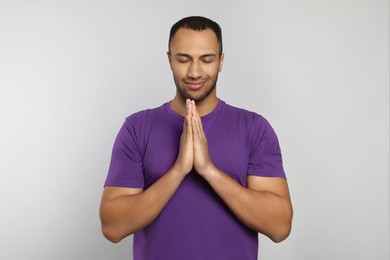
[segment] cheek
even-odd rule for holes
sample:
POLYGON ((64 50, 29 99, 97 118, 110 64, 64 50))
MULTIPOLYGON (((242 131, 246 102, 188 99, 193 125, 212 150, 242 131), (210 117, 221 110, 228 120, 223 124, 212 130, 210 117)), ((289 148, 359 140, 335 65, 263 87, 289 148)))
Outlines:
POLYGON ((186 68, 183 66, 173 66, 172 69, 173 73, 175 78, 180 78, 185 77, 187 73, 186 72, 186 68))
POLYGON ((219 66, 211 66, 207 68, 208 69, 204 71, 209 75, 209 76, 214 78, 215 77, 216 77, 219 72, 219 66))

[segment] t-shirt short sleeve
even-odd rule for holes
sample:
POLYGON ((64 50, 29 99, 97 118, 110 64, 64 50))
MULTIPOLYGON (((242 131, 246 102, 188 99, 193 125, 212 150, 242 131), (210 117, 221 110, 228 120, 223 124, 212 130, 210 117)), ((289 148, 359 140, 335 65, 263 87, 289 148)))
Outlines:
POLYGON ((114 143, 111 160, 107 177, 104 186, 112 186, 134 188, 144 188, 144 180, 142 168, 142 155, 135 128, 130 118, 127 118, 120 130, 114 143))
POLYGON ((253 128, 252 128, 250 137, 251 137, 250 143, 251 147, 250 152, 250 157, 248 171, 248 175, 254 175, 264 177, 277 177, 286 178, 286 176, 283 168, 281 150, 279 144, 278 139, 273 129, 267 120, 261 116, 256 115, 254 121, 253 128))

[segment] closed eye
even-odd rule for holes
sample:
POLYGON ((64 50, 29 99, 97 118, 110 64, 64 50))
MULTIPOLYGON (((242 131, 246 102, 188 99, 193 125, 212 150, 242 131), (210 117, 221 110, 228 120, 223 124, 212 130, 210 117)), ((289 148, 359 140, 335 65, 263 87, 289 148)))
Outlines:
POLYGON ((181 63, 185 63, 191 61, 188 59, 179 59, 181 58, 177 59, 176 60, 181 63))
POLYGON ((216 59, 212 58, 206 58, 201 60, 205 63, 211 63, 216 59))
POLYGON ((216 55, 212 54, 205 54, 207 55, 203 55, 201 58, 201 61, 205 63, 211 63, 215 61, 216 59, 216 55))

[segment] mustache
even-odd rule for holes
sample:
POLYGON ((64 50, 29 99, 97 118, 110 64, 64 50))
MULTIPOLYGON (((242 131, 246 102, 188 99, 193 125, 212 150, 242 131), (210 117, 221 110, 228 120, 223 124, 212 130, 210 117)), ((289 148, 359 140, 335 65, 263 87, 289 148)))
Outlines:
POLYGON ((187 83, 200 83, 204 82, 208 80, 208 78, 202 78, 198 79, 185 79, 184 82, 187 83))

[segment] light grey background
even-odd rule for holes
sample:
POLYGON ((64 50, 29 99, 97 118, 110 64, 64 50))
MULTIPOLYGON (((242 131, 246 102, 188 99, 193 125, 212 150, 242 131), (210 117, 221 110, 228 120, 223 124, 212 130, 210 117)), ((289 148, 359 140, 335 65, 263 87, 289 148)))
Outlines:
POLYGON ((259 259, 319 260, 340 259, 389 259, 389 2, 384 0, 343 0, 215 1, 93 1, 89 0, 27 1, 0 0, 0 183, 0 259, 130 259, 132 237, 117 244, 110 243, 101 236, 98 208, 114 139, 126 116, 141 109, 158 106, 174 97, 175 89, 166 58, 168 31, 173 23, 186 15, 203 15, 215 19, 223 27, 225 62, 218 86, 219 96, 230 104, 256 111, 268 118, 278 134, 282 148, 295 211, 293 230, 288 240, 276 245, 261 235, 259 259))

